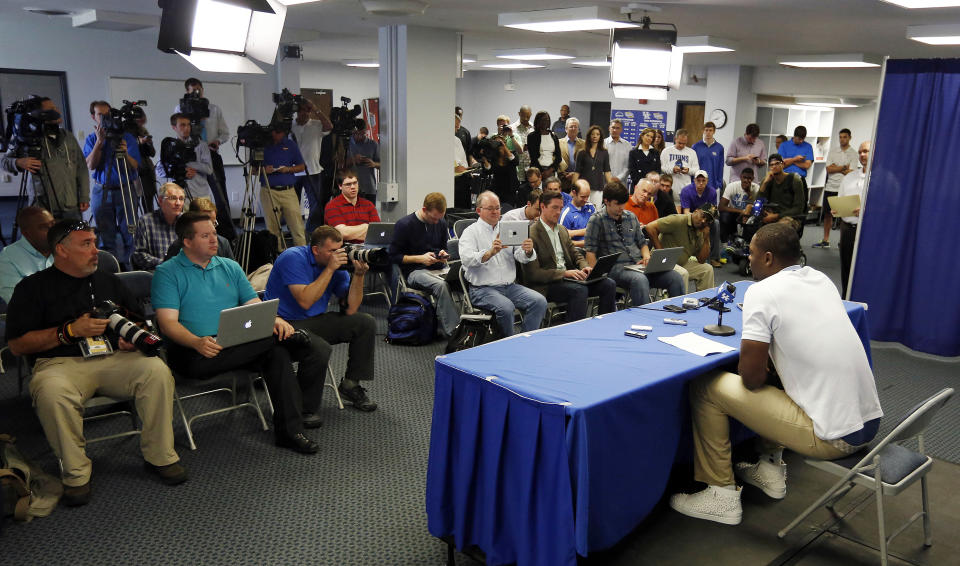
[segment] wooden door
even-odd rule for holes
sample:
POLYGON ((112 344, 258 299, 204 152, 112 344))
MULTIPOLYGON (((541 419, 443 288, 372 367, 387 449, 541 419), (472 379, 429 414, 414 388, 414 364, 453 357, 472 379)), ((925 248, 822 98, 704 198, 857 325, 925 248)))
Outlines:
POLYGON ((695 102, 677 102, 677 129, 686 129, 688 132, 688 145, 691 146, 702 138, 702 134, 705 115, 705 103, 700 100, 695 102))

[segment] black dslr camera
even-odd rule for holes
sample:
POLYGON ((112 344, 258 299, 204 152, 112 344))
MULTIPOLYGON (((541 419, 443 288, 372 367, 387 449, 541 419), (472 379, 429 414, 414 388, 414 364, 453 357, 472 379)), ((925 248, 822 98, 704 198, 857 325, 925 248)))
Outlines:
POLYGON ((291 93, 288 89, 284 88, 281 93, 273 93, 272 96, 273 101, 276 106, 276 118, 284 124, 288 132, 294 119, 294 114, 298 112, 303 102, 303 96, 291 93))
POLYGON ((16 157, 28 157, 41 158, 41 142, 44 136, 50 133, 54 133, 60 128, 56 122, 61 116, 56 110, 43 110, 42 105, 44 98, 33 94, 31 97, 13 102, 6 110, 6 128, 3 136, 0 140, 0 152, 5 152, 10 148, 14 149, 16 157))
POLYGON ((347 97, 341 97, 341 106, 331 108, 330 119, 333 125, 332 133, 344 137, 349 137, 356 131, 363 128, 365 124, 363 120, 358 118, 362 112, 360 105, 354 105, 352 109, 348 107, 351 99, 347 97))
POLYGON ((162 140, 160 148, 161 162, 167 177, 173 178, 178 185, 185 188, 187 163, 196 161, 197 157, 195 149, 200 140, 193 138, 189 138, 186 142, 178 138, 168 137, 162 140))
POLYGON ((93 310, 91 317, 108 320, 108 328, 118 337, 122 338, 131 343, 147 356, 156 356, 162 344, 162 339, 148 330, 142 329, 123 315, 124 310, 109 299, 99 303, 93 310))
POLYGON ((354 270, 353 260, 368 264, 373 271, 382 272, 388 272, 391 268, 391 264, 388 252, 385 248, 367 248, 361 245, 353 244, 346 244, 342 247, 347 256, 348 262, 341 266, 340 269, 350 272, 354 270))
POLYGON ((147 105, 146 100, 131 101, 123 100, 123 104, 120 109, 114 108, 110 108, 109 112, 101 117, 101 126, 105 131, 107 136, 111 141, 118 142, 122 139, 125 133, 129 133, 135 135, 139 132, 139 127, 138 120, 143 118, 145 114, 142 107, 147 105))

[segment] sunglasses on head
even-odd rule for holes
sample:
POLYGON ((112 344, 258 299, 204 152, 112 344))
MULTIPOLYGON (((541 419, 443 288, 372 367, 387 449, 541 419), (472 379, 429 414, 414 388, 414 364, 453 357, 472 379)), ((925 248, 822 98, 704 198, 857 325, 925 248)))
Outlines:
POLYGON ((93 230, 93 227, 85 221, 82 220, 68 226, 64 234, 56 241, 55 246, 61 243, 72 233, 78 231, 89 231, 93 230))

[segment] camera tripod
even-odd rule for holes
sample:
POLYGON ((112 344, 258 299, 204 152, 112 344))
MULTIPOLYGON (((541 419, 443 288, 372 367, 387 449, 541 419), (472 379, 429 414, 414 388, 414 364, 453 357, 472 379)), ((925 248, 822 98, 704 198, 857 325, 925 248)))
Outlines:
POLYGON ((237 244, 236 256, 245 273, 249 271, 249 262, 256 219, 254 200, 258 185, 262 194, 266 194, 270 210, 263 209, 265 221, 268 214, 272 214, 280 231, 279 241, 280 251, 286 250, 286 244, 282 230, 280 210, 274 203, 269 182, 268 176, 263 167, 263 149, 248 149, 248 161, 244 168, 245 189, 243 198, 241 202, 242 232, 237 244))
POLYGON ((117 151, 115 141, 112 153, 112 160, 115 164, 121 197, 121 203, 127 228, 131 235, 135 234, 137 220, 142 214, 141 205, 143 196, 142 189, 138 182, 135 186, 131 180, 125 152, 117 151))
MULTIPOLYGON (((55 218, 60 219, 63 215, 64 210, 56 193, 52 188, 52 179, 46 171, 40 147, 29 147, 21 157, 31 157, 41 161, 40 170, 36 173, 31 173, 26 170, 22 170, 10 242, 16 241, 19 228, 18 218, 20 212, 27 204, 29 199, 27 189, 29 176, 33 176, 39 180, 43 194, 34 193, 34 202, 38 202, 53 214, 55 218)), ((0 240, 6 247, 7 241, 0 229, 0 240)))

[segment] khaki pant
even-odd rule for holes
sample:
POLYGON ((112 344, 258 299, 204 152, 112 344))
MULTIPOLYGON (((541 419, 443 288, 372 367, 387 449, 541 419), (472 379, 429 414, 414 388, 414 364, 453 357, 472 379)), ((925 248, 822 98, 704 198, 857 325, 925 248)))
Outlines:
POLYGON ((685 288, 689 293, 689 280, 693 280, 696 285, 696 291, 701 291, 714 287, 714 269, 709 262, 699 263, 696 259, 691 257, 683 266, 678 265, 674 268, 680 274, 684 281, 685 288))
POLYGON ((299 199, 294 189, 279 190, 260 188, 260 199, 263 213, 267 228, 272 233, 278 238, 278 242, 283 239, 279 220, 281 216, 285 221, 292 236, 294 245, 299 246, 306 245, 304 226, 299 199))
POLYGON ((40 358, 35 364, 29 388, 37 414, 49 443, 57 457, 61 459, 63 468, 63 483, 68 486, 79 486, 88 483, 91 473, 91 463, 84 450, 85 444, 83 433, 83 404, 97 393, 113 397, 132 397, 143 425, 140 441, 143 459, 156 466, 168 465, 180 460, 174 449, 172 421, 174 381, 167 365, 158 357, 146 357, 138 352, 118 352, 112 355, 86 359, 74 357, 40 358))
POLYGON ((768 385, 752 391, 745 388, 739 375, 722 371, 714 371, 691 382, 690 399, 693 424, 695 480, 716 486, 727 486, 735 483, 732 465, 728 417, 734 418, 755 432, 766 441, 769 449, 784 446, 803 455, 820 459, 835 459, 847 455, 832 444, 815 436, 811 419, 783 390, 768 385))

